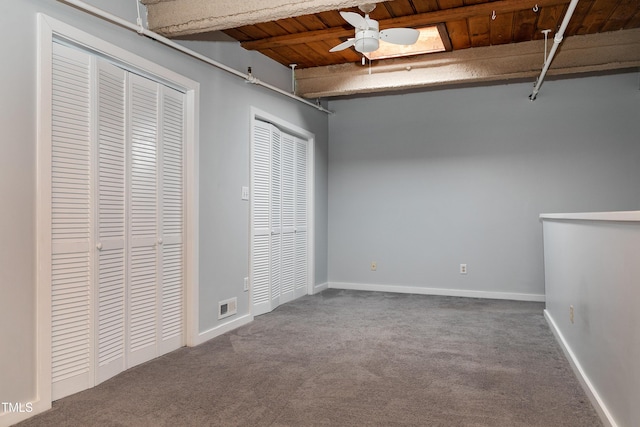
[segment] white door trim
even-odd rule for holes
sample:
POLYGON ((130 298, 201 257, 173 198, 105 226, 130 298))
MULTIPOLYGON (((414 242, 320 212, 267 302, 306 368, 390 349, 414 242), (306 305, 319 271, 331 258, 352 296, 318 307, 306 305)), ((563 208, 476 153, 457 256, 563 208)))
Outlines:
POLYGON ((36 330, 37 348, 36 359, 37 375, 37 394, 33 401, 31 416, 51 408, 52 375, 51 364, 51 235, 51 136, 52 58, 52 47, 54 40, 64 41, 81 47, 99 56, 107 58, 121 66, 150 76, 186 94, 185 179, 185 334, 187 345, 194 345, 198 338, 198 185, 198 157, 199 83, 174 72, 44 14, 38 14, 37 115, 37 174, 37 295, 36 330))
MULTIPOLYGON (((315 144, 315 135, 307 130, 302 128, 279 117, 259 109, 255 107, 251 107, 250 114, 251 120, 250 127, 251 131, 250 166, 250 176, 253 172, 253 138, 255 123, 257 120, 268 122, 281 129, 308 142, 307 150, 307 183, 309 191, 307 198, 307 234, 308 238, 307 247, 308 274, 307 283, 307 294, 312 295, 315 289, 314 285, 315 275, 315 217, 314 213, 315 197, 315 166, 314 162, 315 144)), ((251 287, 249 298, 249 304, 252 315, 253 313, 253 287, 251 287)), ((250 211, 249 235, 252 236, 253 224, 253 212, 250 211)), ((249 248, 249 272, 253 270, 251 255, 251 241, 249 248)))

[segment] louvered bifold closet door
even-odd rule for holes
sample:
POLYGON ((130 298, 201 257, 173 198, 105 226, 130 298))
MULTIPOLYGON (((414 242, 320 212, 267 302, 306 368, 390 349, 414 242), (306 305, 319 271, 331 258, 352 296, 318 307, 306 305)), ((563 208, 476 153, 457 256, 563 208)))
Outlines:
POLYGON ((184 94, 163 85, 160 89, 161 101, 161 122, 159 151, 160 163, 160 186, 159 209, 161 216, 161 229, 159 242, 160 254, 160 266, 159 275, 161 279, 159 289, 160 309, 158 353, 160 355, 181 347, 184 341, 183 337, 184 315, 183 309, 184 287, 183 210, 183 152, 184 130, 184 94))
POLYGON ((282 133, 281 166, 281 219, 282 223, 281 242, 281 303, 285 303, 294 299, 296 258, 295 235, 295 165, 296 161, 295 152, 295 137, 284 132, 282 133))
POLYGON ((295 299, 308 293, 308 254, 307 247, 308 243, 307 220, 307 205, 308 201, 307 178, 307 148, 308 142, 295 137, 295 246, 295 299))
POLYGON ((126 71, 104 61, 97 61, 97 182, 96 186, 97 206, 97 273, 96 277, 97 289, 97 365, 96 384, 104 381, 123 371, 126 367, 125 362, 125 285, 126 281, 125 224, 125 111, 126 71))
POLYGON ((270 215, 271 228, 270 251, 270 311, 279 306, 281 294, 281 262, 282 240, 282 199, 281 195, 282 177, 282 159, 281 155, 282 145, 282 133, 276 128, 271 125, 271 167, 270 204, 271 208, 270 215))
POLYGON ((92 258, 91 154, 91 56, 55 43, 53 48, 52 93, 51 211, 52 255, 51 263, 52 379, 52 396, 54 400, 87 388, 93 385, 91 302, 92 258))
POLYGON ((129 244, 128 287, 128 367, 134 366, 155 357, 157 353, 158 285, 158 176, 157 168, 158 108, 158 84, 142 77, 130 73, 129 86, 129 98, 130 126, 129 149, 130 163, 128 185, 129 209, 128 240, 129 244))
POLYGON ((252 211, 251 250, 251 267, 250 278, 251 282, 252 314, 258 315, 270 312, 270 249, 271 229, 270 220, 271 200, 270 196, 271 180, 271 125, 260 121, 256 121, 253 130, 251 200, 252 211))
POLYGON ((279 305, 306 294, 308 289, 308 164, 308 142, 285 132, 268 123, 256 121, 253 132, 252 161, 252 198, 251 269, 251 277, 253 301, 253 314, 258 315, 271 311, 279 305))

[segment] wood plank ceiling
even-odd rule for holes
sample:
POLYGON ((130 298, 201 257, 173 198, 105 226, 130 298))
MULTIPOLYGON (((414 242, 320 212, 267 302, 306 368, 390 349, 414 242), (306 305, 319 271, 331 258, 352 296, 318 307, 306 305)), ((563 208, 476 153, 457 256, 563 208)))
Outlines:
MULTIPOLYGON (((379 3, 369 17, 379 21, 380 30, 392 27, 405 27, 418 28, 435 24, 444 24, 453 51, 471 48, 539 40, 544 38, 543 30, 550 30, 550 43, 564 16, 570 0, 394 0, 379 3)), ((258 51, 284 65, 297 64, 298 69, 356 62, 361 61, 361 56, 351 48, 330 54, 329 49, 353 36, 355 30, 342 19, 338 11, 328 11, 223 30, 226 34, 239 41, 245 49, 258 51)), ((640 28, 640 0, 580 0, 564 37, 640 28)), ((201 33, 181 38, 207 40, 207 33, 201 33)), ((356 7, 342 10, 361 13, 356 7)))

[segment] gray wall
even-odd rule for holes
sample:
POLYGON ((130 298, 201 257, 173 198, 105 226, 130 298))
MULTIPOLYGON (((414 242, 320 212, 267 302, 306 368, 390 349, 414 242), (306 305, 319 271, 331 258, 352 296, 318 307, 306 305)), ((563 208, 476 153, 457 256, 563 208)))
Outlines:
POLYGON ((636 308, 640 297, 638 282, 640 274, 640 211, 637 211, 634 222, 625 222, 596 220, 544 219, 544 248, 546 292, 546 315, 568 358, 581 369, 575 374, 581 379, 589 397, 602 418, 609 420, 603 425, 636 426, 640 417, 640 336, 637 331, 640 324, 640 311, 636 308), (573 306, 573 320, 569 308, 573 306))
MULTIPOLYGON (((3 82, 3 94, 0 100, 0 150, 0 344, 0 402, 28 402, 35 399, 36 332, 36 131, 37 127, 36 74, 37 44, 36 13, 42 12, 175 71, 200 83, 199 171, 200 265, 200 307, 199 331, 205 331, 219 325, 216 314, 218 300, 238 296, 238 316, 249 313, 248 293, 243 292, 243 278, 248 275, 249 203, 240 200, 241 187, 249 184, 250 107, 254 106, 314 133, 316 137, 316 243, 316 283, 326 283, 327 246, 327 154, 328 120, 325 114, 315 109, 241 80, 134 33, 93 17, 57 1, 35 0, 3 0, 0 4, 0 36, 3 42, 0 78, 3 82)), ((262 56, 242 50, 237 42, 196 46, 199 50, 210 51, 219 61, 229 63, 244 73, 249 65, 257 77, 266 82, 285 88, 290 87, 290 70, 262 56)), ((90 3, 133 22, 136 18, 135 3, 129 0, 91 0, 90 3)))
POLYGON ((527 100, 533 85, 528 83, 457 89, 331 101, 329 107, 337 112, 329 121, 329 283, 334 284, 408 286, 418 291, 428 288, 537 295, 544 294, 542 233, 538 215, 544 212, 571 212, 638 209, 640 205, 640 98, 637 71, 615 75, 546 81, 536 102, 527 100), (468 264, 468 275, 459 275, 460 263, 468 264), (377 261, 377 272, 370 271, 370 262, 377 261))

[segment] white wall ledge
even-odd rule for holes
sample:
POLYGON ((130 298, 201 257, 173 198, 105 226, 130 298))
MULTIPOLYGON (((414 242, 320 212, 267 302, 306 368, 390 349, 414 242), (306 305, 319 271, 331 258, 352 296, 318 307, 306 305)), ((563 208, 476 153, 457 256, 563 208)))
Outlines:
POLYGON ((558 213, 540 214, 540 220, 572 220, 595 221, 613 221, 636 222, 640 222, 640 211, 616 211, 612 212, 597 212, 575 213, 558 213))

